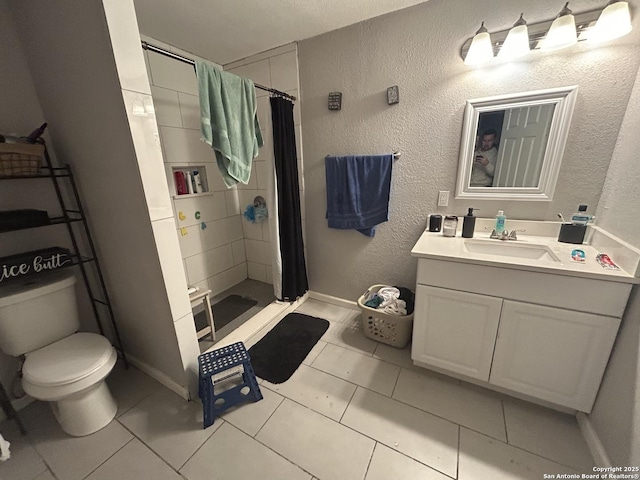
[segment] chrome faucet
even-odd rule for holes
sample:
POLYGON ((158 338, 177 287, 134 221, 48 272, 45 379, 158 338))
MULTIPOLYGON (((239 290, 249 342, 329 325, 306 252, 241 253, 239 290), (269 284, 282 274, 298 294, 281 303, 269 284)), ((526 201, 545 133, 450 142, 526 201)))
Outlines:
POLYGON ((490 238, 495 239, 504 240, 502 241, 511 240, 517 240, 517 232, 523 232, 527 230, 521 229, 523 230, 519 230, 513 229, 509 234, 509 231, 505 229, 499 234, 497 233, 495 229, 493 229, 490 235, 490 238))

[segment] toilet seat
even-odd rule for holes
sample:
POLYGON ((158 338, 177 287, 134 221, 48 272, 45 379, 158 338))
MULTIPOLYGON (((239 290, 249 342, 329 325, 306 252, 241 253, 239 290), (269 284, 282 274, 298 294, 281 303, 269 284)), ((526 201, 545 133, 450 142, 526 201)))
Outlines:
POLYGON ((72 335, 33 352, 27 354, 23 367, 23 387, 26 393, 40 400, 54 401, 80 391, 93 385, 105 378, 114 366, 117 356, 115 349, 105 337, 96 334, 81 332, 72 335))

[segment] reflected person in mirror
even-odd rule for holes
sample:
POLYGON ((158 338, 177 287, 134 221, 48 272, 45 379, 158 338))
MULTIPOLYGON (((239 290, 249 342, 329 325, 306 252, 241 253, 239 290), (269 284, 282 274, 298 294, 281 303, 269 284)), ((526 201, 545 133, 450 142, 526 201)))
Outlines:
POLYGON ((496 145, 497 133, 494 129, 485 130, 480 138, 475 152, 471 175, 470 184, 471 187, 488 187, 493 185, 493 178, 497 157, 497 149, 496 145))

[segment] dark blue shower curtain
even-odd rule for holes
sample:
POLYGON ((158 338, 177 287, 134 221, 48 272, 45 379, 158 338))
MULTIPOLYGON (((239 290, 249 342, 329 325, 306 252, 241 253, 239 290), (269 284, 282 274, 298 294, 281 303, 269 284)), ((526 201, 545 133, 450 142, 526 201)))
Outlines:
POLYGON ((293 301, 304 294, 308 289, 302 230, 298 173, 293 112, 293 103, 283 97, 270 97, 272 117, 277 195, 280 249, 282 264, 282 296, 280 300, 293 301))

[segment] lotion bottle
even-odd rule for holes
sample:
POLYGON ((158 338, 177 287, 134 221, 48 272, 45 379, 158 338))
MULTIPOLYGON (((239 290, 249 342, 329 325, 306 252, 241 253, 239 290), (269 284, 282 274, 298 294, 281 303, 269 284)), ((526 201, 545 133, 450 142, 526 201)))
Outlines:
POLYGON ((473 238, 474 230, 475 226, 476 218, 473 214, 474 208, 468 207, 468 213, 463 218, 462 237, 467 238, 473 238))
POLYGON ((506 220, 506 216, 504 215, 504 211, 500 210, 499 210, 497 215, 496 217, 495 230, 497 235, 500 235, 505 229, 506 220))

